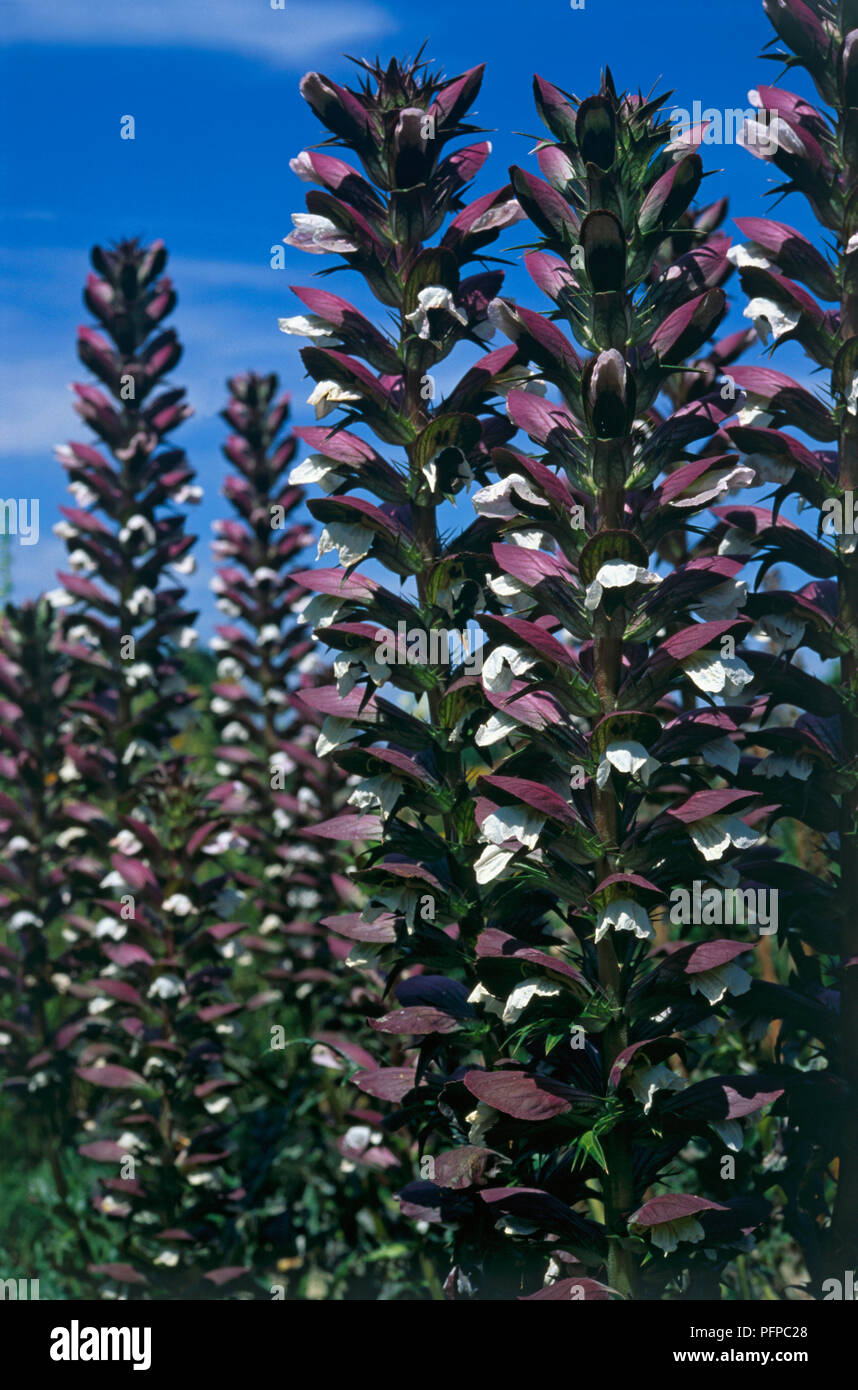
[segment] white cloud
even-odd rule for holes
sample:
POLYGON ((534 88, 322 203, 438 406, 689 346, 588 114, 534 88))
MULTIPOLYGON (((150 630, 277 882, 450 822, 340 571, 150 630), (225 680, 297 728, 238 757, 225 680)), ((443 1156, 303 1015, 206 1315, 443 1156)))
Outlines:
POLYGON ((394 18, 378 5, 357 0, 313 0, 287 0, 284 9, 271 9, 270 0, 162 0, 137 0, 122 5, 115 0, 75 0, 74 4, 57 5, 55 0, 9 0, 3 5, 5 42, 28 41, 56 44, 198 48, 242 53, 276 66, 299 68, 326 52, 380 37, 397 28, 394 18))

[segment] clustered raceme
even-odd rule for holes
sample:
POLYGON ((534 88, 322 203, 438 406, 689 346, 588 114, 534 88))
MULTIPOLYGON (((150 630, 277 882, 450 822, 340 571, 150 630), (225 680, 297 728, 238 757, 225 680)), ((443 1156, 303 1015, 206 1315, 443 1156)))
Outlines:
POLYGON ((78 861, 73 848, 78 833, 66 816, 67 789, 61 777, 67 736, 67 702, 78 693, 82 675, 62 650, 54 610, 43 600, 7 607, 0 622, 0 712, 3 752, 0 762, 0 873, 2 880, 1 904, 9 936, 2 949, 0 1043, 6 1096, 21 1100, 21 1119, 36 1147, 47 1146, 61 1199, 67 1198, 67 1184, 58 1155, 75 1133, 71 1105, 74 1080, 71 1061, 57 1034, 87 1008, 77 984, 80 976, 91 970, 96 952, 91 942, 68 931, 67 917, 73 901, 75 883, 86 883, 86 864, 78 861))
POLYGON ((214 585, 220 610, 234 621, 218 628, 214 644, 219 659, 211 706, 219 736, 217 771, 230 779, 216 788, 215 797, 233 814, 237 845, 245 857, 258 861, 258 871, 237 870, 236 880, 247 899, 257 936, 241 939, 242 948, 287 949, 297 962, 292 978, 300 1002, 302 984, 312 985, 313 971, 326 965, 323 932, 309 919, 318 916, 326 896, 329 911, 333 903, 321 853, 297 836, 305 822, 331 815, 332 769, 321 767, 312 752, 313 727, 296 704, 296 686, 311 681, 317 661, 306 625, 294 618, 296 602, 307 597, 291 577, 295 561, 314 538, 307 525, 290 519, 304 498, 301 488, 287 484, 285 473, 297 449, 294 435, 279 439, 289 413, 288 396, 277 397, 277 378, 248 375, 230 381, 231 400, 223 416, 233 431, 223 450, 240 475, 228 476, 223 489, 238 517, 215 522, 215 554, 220 563, 214 585))
MULTIPOLYGON (((400 1105, 391 1125, 409 1124, 426 1145, 430 1175, 402 1192, 406 1212, 450 1227, 455 1260, 446 1285, 450 1296, 509 1297, 548 1281, 551 1297, 654 1294, 690 1278, 709 1291, 768 1209, 758 1195, 721 1184, 718 1200, 672 1183, 673 1163, 692 1140, 741 1152, 741 1119, 778 1099, 781 1089, 764 1077, 698 1071, 733 996, 748 992, 755 939, 747 923, 729 938, 690 922, 675 940, 663 924, 670 889, 743 884, 742 853, 759 843, 768 818, 756 784, 724 786, 724 773, 737 774, 744 729, 755 729, 763 703, 737 645, 749 627, 741 560, 719 552, 716 540, 688 545, 689 519, 754 479, 722 429, 737 404, 717 376, 746 347, 746 333, 705 348, 726 313, 727 239, 717 231, 724 205, 690 211, 702 177, 699 130, 672 141, 658 100, 618 96, 608 73, 599 94, 579 103, 537 78, 537 107, 555 140, 537 151, 542 176, 512 169, 514 194, 542 236, 526 267, 554 305, 547 317, 493 294, 484 314, 513 341, 477 365, 428 418, 408 388, 453 335, 456 297, 424 318, 416 295, 394 291, 377 266, 366 277, 378 297, 401 308, 400 373, 384 360, 375 329, 362 331, 362 354, 388 373, 378 379, 334 348, 304 351, 311 376, 336 382, 348 415, 410 456, 408 491, 391 465, 355 435, 314 430, 318 477, 332 497, 313 506, 344 568, 309 576, 320 637, 343 650, 337 688, 314 699, 328 716, 319 745, 364 779, 355 803, 363 815, 339 829, 375 842, 357 876, 369 896, 361 917, 342 924, 363 958, 380 949, 400 1006, 371 1024, 418 1049, 414 1062, 359 1072, 359 1087, 400 1105), (367 554, 415 582, 419 607, 405 618, 408 629, 476 613, 491 637, 480 674, 405 664, 394 639, 379 649, 376 624, 396 633, 404 604, 355 569, 367 554), (427 512, 450 448, 464 455, 477 513, 449 565, 427 512), (539 457, 508 447, 512 430, 497 416, 480 430, 491 460, 468 448, 463 426, 447 413, 482 404, 488 387, 505 389, 508 420, 540 447, 539 457), (372 692, 385 680, 421 698, 411 713, 372 692), (377 494, 387 507, 339 496, 357 486, 377 494), (675 566, 667 576, 651 566, 661 554, 675 566)), ((406 118, 377 109, 394 101, 388 73, 371 101, 311 76, 303 89, 316 110, 386 189, 406 118)), ((372 195, 356 173, 337 166, 340 199, 319 201, 360 270, 369 253, 353 228, 358 188, 366 212, 372 195)), ((347 321, 345 307, 311 327, 334 336, 347 321)), ((393 187, 388 225, 408 195, 393 187)))
POLYGON ((385 1222, 385 1242, 396 1240, 399 1215, 379 1186, 392 1187, 391 1168, 403 1176, 392 1148, 382 1145, 365 1098, 355 1105, 339 1074, 349 1068, 349 1042, 373 1001, 364 984, 342 978, 343 943, 318 920, 356 897, 335 839, 314 836, 314 824, 329 820, 345 803, 345 774, 314 754, 320 721, 300 703, 299 695, 329 681, 332 673, 319 660, 300 612, 309 597, 295 582, 294 563, 315 537, 306 524, 294 519, 305 492, 284 476, 297 451, 295 435, 281 436, 289 415, 289 397, 277 395, 277 377, 248 374, 229 381, 231 400, 222 415, 232 430, 223 452, 239 474, 228 476, 223 490, 238 516, 215 523, 217 606, 232 622, 219 626, 213 644, 219 660, 210 704, 220 741, 215 771, 223 778, 212 794, 232 823, 231 858, 237 894, 235 916, 248 923, 220 944, 220 951, 234 961, 256 1008, 265 1005, 268 1084, 295 1108, 300 1101, 300 1123, 280 1104, 256 1115, 248 1140, 258 1139, 265 1124, 271 1167, 256 1163, 257 1238, 261 1248, 281 1257, 271 1276, 290 1292, 319 1283, 329 1291, 333 1269, 347 1270, 353 1294, 360 1260, 375 1247, 366 1234, 385 1222), (314 1155, 310 1174, 294 1162, 298 1151, 314 1155), (312 1054, 306 1044, 310 1033, 317 1042, 312 1054))
POLYGON ((228 874, 217 868, 231 834, 228 819, 213 814, 186 757, 166 757, 145 782, 139 815, 121 816, 122 851, 115 854, 99 905, 104 914, 106 967, 94 985, 104 1027, 96 1041, 88 1041, 78 1056, 78 1076, 98 1093, 101 1104, 88 1123, 78 1153, 119 1176, 99 1176, 93 1201, 102 1222, 98 1232, 122 1258, 90 1266, 91 1275, 135 1295, 203 1297, 228 1284, 231 1293, 248 1268, 235 1258, 245 1253, 240 1230, 249 1196, 240 1176, 234 1130, 252 1089, 253 1060, 240 1058, 244 1013, 260 1001, 238 1001, 231 987, 232 968, 221 947, 239 927, 230 919, 234 896, 228 874))
POLYGON ((184 652, 196 639, 181 580, 194 569, 183 509, 201 496, 183 452, 168 439, 190 410, 167 378, 181 357, 163 244, 95 247, 84 300, 100 326, 79 330, 78 354, 102 386, 75 385, 78 412, 97 438, 59 450, 74 501, 56 529, 70 552, 60 588, 0 618, 0 1065, 35 1146, 46 1152, 65 1225, 60 1273, 105 1297, 325 1297, 573 1300, 783 1297, 800 1246, 816 1291, 858 1256, 858 863, 854 851, 858 786, 858 0, 763 0, 785 50, 769 56, 809 72, 821 105, 775 86, 759 87, 743 142, 804 196, 827 238, 825 251, 785 223, 740 217, 741 245, 725 235, 726 199, 700 204, 706 127, 672 128, 663 97, 617 92, 610 70, 584 101, 535 77, 536 108, 549 134, 494 192, 472 192, 492 149, 470 117, 483 67, 447 79, 423 60, 364 63, 355 88, 310 72, 300 90, 329 135, 290 166, 311 188, 286 243, 355 273, 359 307, 325 288, 296 288, 301 308, 278 327, 301 338, 316 424, 285 433, 291 408, 274 375, 243 374, 228 381, 228 519, 215 523, 216 679, 196 712, 184 652), (765 345, 796 341, 827 380, 826 399, 780 372, 742 360, 757 335, 765 345), (525 269, 544 300, 540 312, 513 299, 492 243, 527 219, 525 269), (753 327, 722 336, 729 278, 738 271, 753 327), (321 526, 314 568, 303 505, 321 526), (784 585, 784 566, 808 577, 795 592, 784 585))
POLYGON ((786 1084, 791 1117, 789 1165, 784 1175, 791 1226, 802 1241, 815 1283, 848 1267, 858 1252, 858 875, 854 833, 858 808, 858 561, 854 525, 854 500, 858 482, 858 5, 853 0, 764 0, 764 8, 783 46, 768 56, 807 70, 822 106, 781 87, 761 86, 749 95, 755 106, 774 114, 779 139, 765 157, 785 178, 774 193, 802 193, 821 228, 819 248, 787 223, 756 217, 736 219, 745 241, 731 251, 749 300, 745 313, 772 350, 786 342, 800 343, 829 394, 826 400, 782 372, 759 366, 733 373, 747 398, 746 418, 729 431, 733 443, 776 485, 773 507, 725 508, 732 546, 762 550, 766 568, 777 562, 789 563, 810 577, 797 593, 778 593, 775 617, 776 650, 753 663, 772 690, 773 702, 794 707, 795 722, 769 739, 773 795, 793 818, 810 829, 820 850, 817 864, 791 869, 794 934, 790 1006, 777 1014, 788 1020, 788 1059, 798 1065, 786 1084), (839 659, 839 679, 830 684, 802 669, 801 651, 812 661, 839 659), (792 500, 803 513, 797 523, 783 516, 792 500), (833 1204, 833 1174, 839 1161, 837 1196, 833 1204))
POLYGON ((74 659, 89 669, 91 685, 87 700, 76 704, 77 726, 63 777, 97 788, 126 812, 133 805, 134 788, 162 742, 188 725, 193 716, 175 652, 195 643, 190 614, 183 609, 182 577, 193 572, 193 537, 185 534, 185 516, 177 507, 198 501, 201 493, 182 450, 168 445, 167 437, 190 413, 182 389, 166 386, 164 379, 180 359, 181 348, 174 330, 160 327, 177 300, 170 280, 162 274, 167 257, 161 241, 144 248, 131 239, 110 250, 94 247, 84 299, 107 335, 86 326, 78 331, 78 351, 82 362, 100 379, 109 394, 92 385, 75 384, 77 412, 99 438, 99 446, 74 442, 58 450, 76 506, 62 509, 64 519, 55 529, 67 545, 69 571, 59 575, 62 586, 47 596, 65 615, 64 631, 74 659))
POLYGON ((477 866, 488 924, 478 941, 479 981, 468 1000, 493 1029, 484 1067, 466 1071, 460 1085, 479 1102, 467 1138, 509 1159, 500 1189, 476 1193, 519 1249, 523 1272, 549 1257, 553 1297, 564 1298, 587 1268, 620 1294, 653 1296, 672 1286, 710 1290, 768 1209, 759 1196, 718 1182, 718 1199, 676 1187, 674 1162, 692 1140, 705 1145, 701 1157, 743 1149, 740 1119, 779 1098, 779 1087, 762 1075, 708 1075, 702 1064, 732 997, 748 990, 753 928, 719 936, 689 914, 677 935, 666 925, 666 900, 675 890, 745 888, 742 853, 759 842, 767 821, 755 784, 738 775, 742 727, 760 712, 752 671, 736 650, 749 627, 740 562, 703 541, 689 549, 690 519, 754 477, 730 450, 722 425, 735 408, 716 375, 743 347, 742 337, 715 345, 696 391, 685 385, 689 369, 724 317, 728 240, 715 230, 724 208, 689 210, 701 181, 700 128, 673 140, 660 114, 663 99, 619 96, 608 72, 598 94, 580 103, 537 77, 536 105, 553 138, 536 151, 542 177, 513 168, 512 187, 542 237, 526 268, 554 306, 548 318, 501 298, 489 315, 530 356, 548 390, 508 392, 509 418, 542 450, 537 457, 506 447, 493 451, 502 482, 475 495, 477 512, 500 523, 491 593, 501 604, 481 618, 493 640, 482 674, 489 710, 473 736, 490 769, 479 781, 476 813, 485 847, 477 866), (524 916, 515 934, 497 924, 497 907, 516 894, 549 910, 524 916), (601 1221, 593 1222, 593 1191, 601 1193, 601 1221), (652 563, 661 554, 673 565, 667 575, 652 563), (670 393, 684 402, 669 413, 670 393))

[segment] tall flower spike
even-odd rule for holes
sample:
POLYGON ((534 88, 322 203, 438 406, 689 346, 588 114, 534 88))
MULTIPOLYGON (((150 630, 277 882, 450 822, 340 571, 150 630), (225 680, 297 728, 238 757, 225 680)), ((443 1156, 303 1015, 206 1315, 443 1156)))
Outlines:
POLYGON ((504 483, 477 493, 476 506, 498 533, 485 624, 492 642, 482 675, 487 708, 475 739, 487 763, 475 812, 485 846, 477 866, 487 927, 477 941, 477 983, 469 998, 490 1038, 480 1038, 484 1065, 466 1073, 460 1123, 511 1161, 499 1180, 473 1196, 503 1218, 497 1229, 518 1239, 520 1267, 531 1278, 552 1253, 545 1232, 561 1233, 570 1257, 624 1296, 658 1297, 684 1271, 708 1288, 711 1255, 724 1271, 740 1238, 742 1204, 727 1198, 707 1237, 707 1258, 694 1249, 711 1215, 657 1264, 643 1260, 646 1225, 635 1210, 693 1135, 704 1137, 779 1097, 777 1085, 708 1074, 706 1037, 732 992, 747 991, 753 941, 718 939, 692 914, 675 941, 665 931, 665 901, 702 880, 720 902, 721 885, 741 881, 741 853, 757 843, 754 788, 726 788, 705 748, 737 739, 751 711, 741 703, 753 672, 735 649, 745 628, 738 561, 688 550, 688 520, 754 476, 729 450, 722 428, 737 406, 722 395, 716 368, 745 344, 710 345, 726 310, 727 239, 717 231, 724 210, 691 207, 703 170, 694 139, 676 147, 660 111, 663 100, 617 95, 608 72, 599 93, 579 103, 537 77, 536 103, 555 140, 537 149, 541 176, 513 167, 511 182, 542 238, 525 262, 533 280, 554 304, 548 319, 505 298, 490 306, 490 316, 537 366, 552 395, 512 388, 506 396, 509 416, 540 450, 537 455, 501 446, 492 455, 504 483), (726 617, 702 621, 700 611, 713 593, 734 587, 726 617), (594 1224, 581 1207, 596 1180, 601 1184, 605 1224, 594 1224), (691 1085, 668 1064, 682 1056, 691 1085))
POLYGON ((358 1094, 346 1115, 340 1073, 350 1038, 362 1031, 367 1011, 382 1012, 383 980, 357 981, 340 964, 349 947, 328 923, 341 924, 338 908, 360 906, 360 896, 345 874, 349 863, 335 837, 314 835, 314 826, 348 811, 346 774, 329 760, 320 761, 313 750, 321 720, 308 712, 300 697, 331 681, 333 672, 319 659, 304 616, 309 595, 295 580, 295 566, 314 535, 296 516, 306 497, 300 481, 323 481, 324 460, 312 458, 285 478, 296 451, 296 436, 283 433, 290 413, 288 396, 278 396, 278 378, 249 373, 228 382, 231 398, 223 416, 232 431, 223 451, 238 473, 227 477, 223 491, 237 515, 216 523, 217 604, 231 621, 217 629, 218 679, 212 687, 211 707, 221 743, 215 751, 221 781, 212 794, 229 819, 223 847, 235 846, 241 856, 233 875, 239 899, 230 914, 248 924, 221 942, 223 957, 239 964, 235 986, 267 1023, 282 1096, 304 1094, 300 1122, 293 1119, 286 1131, 283 1107, 271 1107, 263 1116, 289 1156, 273 1167, 264 1192, 254 1180, 256 1219, 261 1236, 276 1218, 288 1228, 296 1281, 303 1279, 298 1251, 321 1244, 342 1270, 336 1289, 353 1289, 363 1259, 376 1247, 363 1233, 362 1209, 374 1212, 374 1232, 385 1230, 385 1244, 402 1240, 404 1223, 391 1203, 391 1188, 403 1179, 400 1164, 411 1157, 395 1135, 381 1140, 369 1098, 358 1094), (311 1175, 294 1158, 296 1147, 314 1156, 311 1175), (288 1034, 315 1039, 316 1047, 287 1045, 288 1034), (356 1175, 345 1185, 341 1170, 356 1175))
POLYGON ((233 965, 224 946, 233 931, 229 874, 220 870, 229 822, 212 810, 188 757, 172 756, 154 768, 140 789, 140 815, 124 818, 122 847, 113 856, 100 932, 111 967, 96 983, 103 1027, 99 1042, 78 1057, 77 1077, 99 1104, 79 1143, 79 1155, 95 1163, 93 1207, 103 1224, 99 1243, 119 1252, 120 1261, 88 1267, 93 1279, 152 1297, 201 1298, 214 1285, 237 1293, 250 1269, 235 1264, 235 1223, 247 1224, 256 1194, 243 1183, 239 1152, 240 1118, 249 1098, 259 1100, 247 1068, 234 1054, 246 1008, 232 990, 233 965), (105 1164, 119 1169, 119 1177, 105 1175, 105 1164))
POLYGON ((113 249, 94 248, 84 299, 108 336, 86 326, 78 331, 80 360, 103 382, 109 394, 91 385, 75 384, 76 410, 99 438, 100 447, 75 442, 58 450, 76 506, 61 509, 64 519, 56 529, 68 548, 69 570, 59 576, 63 587, 47 596, 67 610, 65 627, 91 672, 92 696, 78 712, 79 739, 68 749, 72 765, 94 759, 102 763, 104 785, 114 787, 118 804, 127 813, 133 800, 133 787, 148 759, 192 718, 174 654, 196 640, 179 580, 193 570, 193 537, 185 534, 181 506, 197 501, 201 494, 182 450, 167 445, 168 436, 190 413, 182 389, 166 386, 165 379, 182 356, 175 330, 160 328, 176 299, 170 280, 162 275, 167 256, 161 241, 146 247, 134 240, 121 242, 113 249))
MULTIPOLYGON (((421 64, 392 63, 368 67, 363 87, 351 92, 314 73, 301 83, 304 95, 340 143, 357 155, 363 171, 319 151, 304 152, 292 163, 296 173, 324 188, 307 196, 308 215, 296 215, 291 245, 339 254, 393 314, 390 336, 349 303, 327 291, 300 289, 304 314, 281 321, 281 329, 311 336, 302 360, 316 384, 311 399, 320 421, 336 410, 339 420, 295 431, 311 453, 293 478, 319 484, 329 496, 308 505, 323 527, 318 558, 336 550, 340 565, 306 571, 295 577, 315 595, 307 611, 320 641, 335 651, 335 685, 305 693, 304 704, 324 717, 317 751, 330 754, 352 777, 349 812, 313 828, 313 836, 372 842, 354 877, 367 898, 361 918, 353 912, 330 920, 352 946, 347 964, 366 975, 373 990, 393 966, 404 1017, 372 1004, 376 1032, 426 1034, 427 1054, 449 1030, 449 1016, 421 991, 413 970, 469 975, 482 918, 474 865, 479 854, 468 773, 473 757, 468 738, 479 696, 479 654, 458 641, 482 601, 482 582, 490 560, 480 519, 452 540, 442 536, 439 514, 447 502, 462 506, 473 479, 489 484, 492 446, 511 437, 514 429, 494 404, 504 372, 527 380, 526 360, 514 345, 474 358, 494 329, 487 308, 502 286, 502 271, 461 272, 522 215, 508 185, 467 202, 467 187, 490 154, 486 141, 445 152, 449 141, 474 130, 464 119, 481 83, 481 67, 447 81, 421 64), (471 345, 471 366, 441 401, 433 371, 464 345, 471 345), (375 561, 405 584, 388 587, 363 571, 363 560, 375 561), (386 683, 394 686, 395 700, 377 692, 386 683)), ((356 1085, 372 1097, 391 1097, 403 1077, 401 1040, 394 1038, 393 1068, 362 1068, 356 1085)), ((448 993, 460 1003, 468 988, 452 979, 448 993)))
MULTIPOLYGON (((485 480, 491 444, 510 435, 511 427, 489 404, 496 392, 495 377, 520 357, 513 347, 480 358, 444 401, 436 404, 432 369, 462 343, 479 344, 490 329, 486 308, 503 283, 500 270, 462 277, 460 271, 521 214, 508 186, 466 205, 464 192, 491 148, 484 141, 440 157, 447 141, 474 128, 461 122, 480 85, 482 68, 448 81, 418 64, 392 62, 387 69, 372 66, 360 91, 347 91, 314 74, 301 87, 319 117, 358 155, 371 182, 342 162, 308 151, 293 163, 297 171, 332 191, 308 194, 309 216, 326 219, 349 246, 337 245, 347 264, 358 270, 376 297, 393 309, 397 336, 390 339, 343 299, 317 290, 297 291, 312 320, 283 320, 281 328, 323 335, 337 346, 308 346, 301 355, 317 386, 311 398, 320 414, 343 405, 345 425, 362 424, 404 457, 393 465, 369 441, 345 429, 319 426, 296 431, 313 455, 296 476, 319 481, 330 497, 308 504, 323 526, 318 555, 337 550, 342 568, 311 571, 297 577, 318 595, 308 611, 325 643, 336 651, 337 687, 308 694, 304 702, 326 715, 318 745, 365 782, 356 802, 362 814, 345 818, 341 829, 383 840, 387 849, 372 871, 377 897, 397 903, 412 926, 425 847, 394 813, 408 804, 422 819, 443 813, 445 831, 436 851, 448 857, 436 907, 439 922, 469 916, 461 930, 475 933, 478 910, 462 901, 462 884, 473 883, 468 861, 468 803, 458 709, 444 698, 453 676, 439 656, 441 628, 465 628, 474 611, 485 566, 478 527, 446 546, 438 534, 437 509, 463 491, 474 475, 485 480), (416 595, 409 599, 349 570, 369 556, 400 577, 413 576, 416 595), (371 693, 388 680, 415 698, 425 692, 428 720, 371 693), (394 846, 414 859, 413 870, 388 866, 394 846), (350 496, 357 488, 375 495, 377 502, 350 496), (447 222, 437 246, 423 244, 447 222), (417 634, 410 660, 405 649, 410 634, 417 634)), ((314 223, 315 248, 332 233, 314 223)), ((304 245, 304 222, 289 240, 304 245)))
POLYGON ((795 1017, 772 1001, 772 1016, 783 1017, 794 1054, 807 1059, 823 1045, 829 1057, 825 1072, 789 1074, 789 1139, 788 1221, 802 1240, 815 1287, 854 1261, 858 1252, 858 862, 854 849, 858 796, 858 551, 855 540, 854 503, 858 482, 858 209, 854 193, 858 172, 858 9, 852 0, 835 3, 765 1, 764 8, 783 46, 778 56, 808 72, 825 106, 821 109, 791 91, 765 86, 750 95, 757 106, 775 113, 781 140, 772 160, 788 179, 777 192, 802 192, 826 235, 812 241, 786 223, 755 217, 736 219, 745 241, 734 254, 749 301, 746 311, 764 344, 798 341, 821 373, 830 391, 830 403, 781 372, 756 365, 734 373, 751 409, 730 434, 735 444, 777 486, 774 510, 723 511, 736 547, 753 533, 766 549, 766 568, 779 561, 793 564, 810 577, 797 594, 769 598, 758 615, 770 640, 771 655, 764 657, 777 698, 803 711, 791 731, 763 745, 772 750, 761 766, 775 795, 818 845, 817 863, 796 871, 792 995, 806 1005, 795 1017), (831 685, 800 669, 802 648, 839 663, 839 681, 831 685), (814 518, 814 525, 783 520, 783 507, 790 500, 814 518), (840 864, 835 883, 815 870, 829 855, 840 864), (839 1056, 835 1020, 838 1001, 840 1017, 839 1056))
POLYGON ((86 1003, 71 991, 78 981, 93 974, 99 954, 96 944, 70 927, 75 896, 87 886, 86 858, 76 852, 86 833, 66 816, 68 702, 81 694, 82 671, 60 646, 56 614, 44 600, 6 607, 0 622, 0 691, 2 695, 0 778, 0 862, 4 884, 0 904, 7 933, 0 987, 0 1070, 4 1097, 19 1103, 43 1153, 47 1154, 63 1214, 79 1243, 84 1262, 92 1254, 71 1203, 60 1154, 74 1139, 77 1124, 70 1039, 87 1029, 86 1003))

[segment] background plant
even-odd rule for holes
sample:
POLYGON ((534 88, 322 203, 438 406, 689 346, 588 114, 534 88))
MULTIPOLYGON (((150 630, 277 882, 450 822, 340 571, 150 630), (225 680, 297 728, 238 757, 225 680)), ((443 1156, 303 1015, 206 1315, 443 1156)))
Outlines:
POLYGON ((858 481, 858 431, 855 414, 858 325, 855 288, 856 246, 855 152, 858 9, 853 3, 778 3, 766 0, 764 7, 777 35, 768 58, 808 73, 822 106, 781 87, 763 86, 750 95, 755 105, 772 114, 777 141, 768 161, 784 177, 775 194, 802 193, 821 231, 818 246, 787 224, 751 216, 737 222, 747 240, 735 254, 749 302, 746 310, 764 343, 798 342, 814 365, 823 395, 768 367, 747 368, 737 379, 746 392, 750 419, 730 434, 743 451, 763 461, 775 488, 773 510, 728 515, 730 526, 755 533, 766 549, 766 566, 784 560, 811 577, 796 593, 778 594, 780 653, 766 659, 776 700, 797 706, 795 724, 772 747, 782 766, 774 788, 787 813, 808 826, 818 848, 816 860, 794 885, 796 928, 792 951, 794 1016, 785 1038, 786 1056, 798 1069, 789 1084, 793 1173, 786 1176, 792 1218, 817 1281, 848 1266, 858 1248, 858 1145, 854 1100, 858 1087, 858 973, 851 964, 856 957, 855 760, 856 619, 858 592, 854 536, 844 513, 858 481), (793 654, 802 650, 823 661, 839 660, 839 679, 830 685, 806 672, 799 675, 793 654), (782 514, 791 499, 814 518, 815 537, 802 517, 798 528, 782 514))

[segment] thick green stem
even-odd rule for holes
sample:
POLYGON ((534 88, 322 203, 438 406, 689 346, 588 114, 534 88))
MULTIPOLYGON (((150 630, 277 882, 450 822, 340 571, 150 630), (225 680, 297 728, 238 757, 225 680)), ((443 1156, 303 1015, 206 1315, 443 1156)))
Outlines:
MULTIPOLYGON (((620 1242, 627 1234, 627 1222, 634 1203, 631 1128, 622 1122, 604 1136, 603 1147, 607 1169, 602 1181, 606 1228, 609 1238, 608 1278, 610 1285, 625 1297, 633 1297, 635 1290, 635 1266, 632 1254, 620 1242)), ((628 1026, 622 999, 622 974, 612 935, 608 932, 597 945, 599 982, 612 1009, 614 1016, 601 1035, 603 1078, 606 1087, 615 1059, 628 1045, 628 1026)), ((610 618, 601 607, 596 614, 594 637, 594 677, 603 715, 614 711, 622 670, 622 618, 610 618)), ((594 820, 604 850, 597 869, 600 881, 616 870, 615 855, 618 838, 619 807, 616 793, 610 779, 604 788, 594 788, 594 820)), ((603 490, 599 496, 599 529, 611 529, 618 525, 623 513, 622 493, 614 488, 603 490)))

